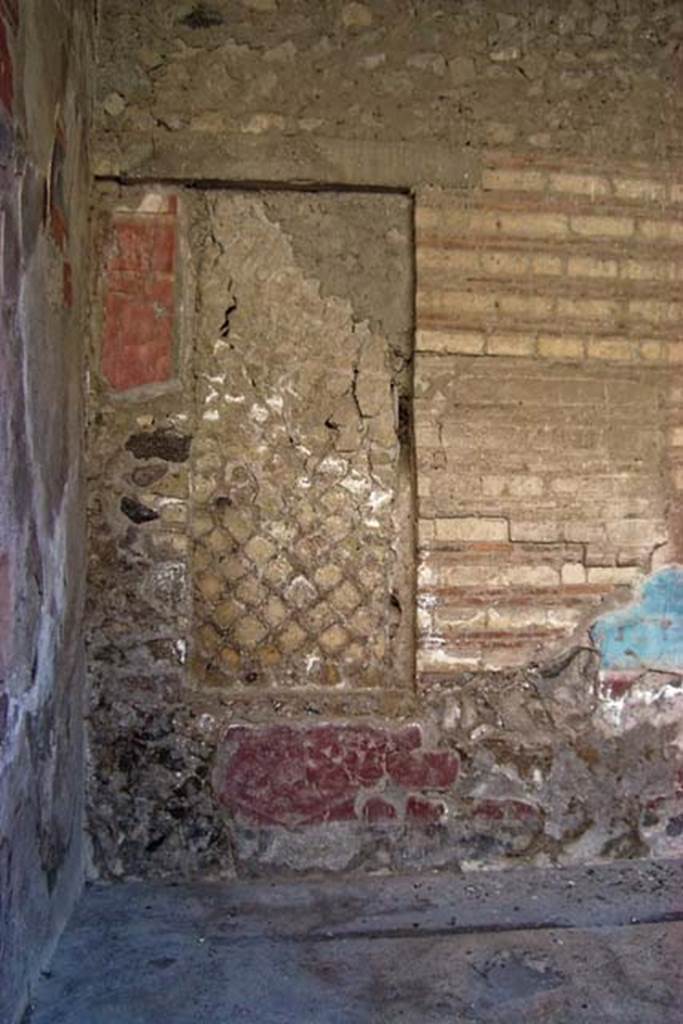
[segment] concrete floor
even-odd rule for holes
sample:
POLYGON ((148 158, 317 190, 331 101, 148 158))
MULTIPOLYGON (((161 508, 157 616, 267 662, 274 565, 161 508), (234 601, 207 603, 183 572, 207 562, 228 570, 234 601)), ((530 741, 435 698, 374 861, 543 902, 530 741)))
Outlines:
POLYGON ((42 979, 28 1018, 32 1024, 346 1024, 464 1024, 468 1022, 582 1024, 681 1024, 683 1020, 683 862, 643 863, 629 861, 585 869, 519 870, 515 872, 312 881, 166 885, 141 882, 90 887, 59 946, 50 972, 42 979))

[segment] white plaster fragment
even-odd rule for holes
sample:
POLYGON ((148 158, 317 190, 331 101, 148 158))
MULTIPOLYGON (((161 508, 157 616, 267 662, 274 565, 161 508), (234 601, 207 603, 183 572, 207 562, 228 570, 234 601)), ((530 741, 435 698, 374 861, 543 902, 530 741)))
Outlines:
MULTIPOLYGON (((336 456, 328 455, 320 463, 318 467, 318 471, 325 473, 344 473, 347 469, 347 461, 336 456)), ((343 487, 345 482, 342 482, 343 487)))
POLYGON ((642 693, 642 703, 646 706, 656 703, 662 700, 679 699, 683 698, 683 691, 679 688, 668 684, 656 691, 646 691, 642 693))
POLYGON ((432 614, 423 608, 417 607, 416 622, 419 629, 427 634, 433 627, 432 614))
POLYGON ((286 126, 286 119, 281 115, 273 113, 255 113, 241 129, 243 133, 250 134, 262 134, 272 130, 283 130, 286 126))
POLYGON ((490 870, 492 866, 491 862, 480 860, 472 859, 470 860, 464 860, 460 862, 460 866, 463 871, 479 872, 483 870, 490 870))
POLYGON ((479 664, 479 659, 475 657, 463 657, 459 652, 446 650, 444 638, 433 635, 423 639, 419 654, 421 663, 423 659, 428 666, 441 665, 451 668, 476 668, 479 664))
POLYGON ((263 424, 269 417, 269 412, 265 407, 257 404, 254 404, 249 411, 249 415, 251 419, 260 424, 263 424))
POLYGON ((138 211, 142 213, 161 213, 166 212, 166 207, 167 203, 166 198, 163 194, 154 192, 146 192, 138 206, 138 211))
POLYGON ((423 564, 419 566, 417 575, 418 577, 418 584, 421 586, 437 585, 438 581, 438 573, 433 566, 423 564))
POLYGON ((600 705, 600 722, 609 734, 622 734, 646 721, 655 728, 671 724, 679 724, 679 734, 674 744, 683 750, 683 689, 669 683, 659 686, 654 686, 646 681, 637 681, 625 693, 618 696, 603 695, 600 705))
POLYGON ((367 478, 362 476, 358 472, 353 472, 339 484, 346 490, 355 495, 360 497, 368 492, 370 488, 370 484, 367 478))
POLYGON ((368 498, 368 502, 373 510, 374 512, 387 504, 392 500, 392 494, 387 491, 377 491, 372 492, 368 498))
POLYGON ((275 539, 284 544, 291 542, 296 535, 296 528, 287 522, 279 521, 281 522, 274 522, 270 527, 270 533, 275 539))
POLYGON ((377 53, 369 54, 360 58, 359 62, 361 66, 369 70, 373 70, 380 66, 386 62, 386 54, 378 51, 377 53))
POLYGON ((231 350, 231 345, 227 342, 221 339, 217 339, 213 345, 213 355, 221 355, 227 351, 231 350))
POLYGON ((460 705, 456 702, 452 702, 444 711, 443 724, 444 728, 448 730, 455 728, 461 719, 462 713, 460 705))

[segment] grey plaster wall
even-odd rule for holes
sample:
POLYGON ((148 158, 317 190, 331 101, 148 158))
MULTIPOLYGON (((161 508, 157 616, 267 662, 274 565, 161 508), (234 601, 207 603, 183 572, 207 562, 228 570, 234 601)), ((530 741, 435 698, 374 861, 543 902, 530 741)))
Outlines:
POLYGON ((10 1024, 22 1015, 33 982, 48 957, 81 888, 83 876, 83 650, 81 620, 84 601, 84 550, 82 450, 82 340, 87 287, 89 166, 87 153, 93 28, 88 5, 77 0, 0 2, 0 432, 0 1021, 10 1024))

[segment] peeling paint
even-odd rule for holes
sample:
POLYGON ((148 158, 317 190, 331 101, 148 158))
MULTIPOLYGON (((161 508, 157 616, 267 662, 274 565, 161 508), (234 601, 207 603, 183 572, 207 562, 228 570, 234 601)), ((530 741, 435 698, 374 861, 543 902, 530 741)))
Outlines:
POLYGON ((675 673, 683 673, 683 569, 677 566, 668 566, 647 579, 640 587, 637 598, 628 606, 600 617, 591 628, 591 638, 600 652, 602 676, 618 673, 651 670, 675 673))

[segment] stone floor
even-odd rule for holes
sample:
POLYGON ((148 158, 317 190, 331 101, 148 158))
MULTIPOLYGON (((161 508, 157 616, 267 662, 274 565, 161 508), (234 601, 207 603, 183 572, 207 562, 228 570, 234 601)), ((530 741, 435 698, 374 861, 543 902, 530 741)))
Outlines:
POLYGON ((36 994, 27 1018, 33 1024, 330 1024, 464 1024, 468 1022, 582 1024, 681 1024, 683 1020, 683 862, 643 863, 631 861, 580 869, 524 870, 502 873, 304 881, 166 885, 142 883, 91 886, 85 895, 36 994))

